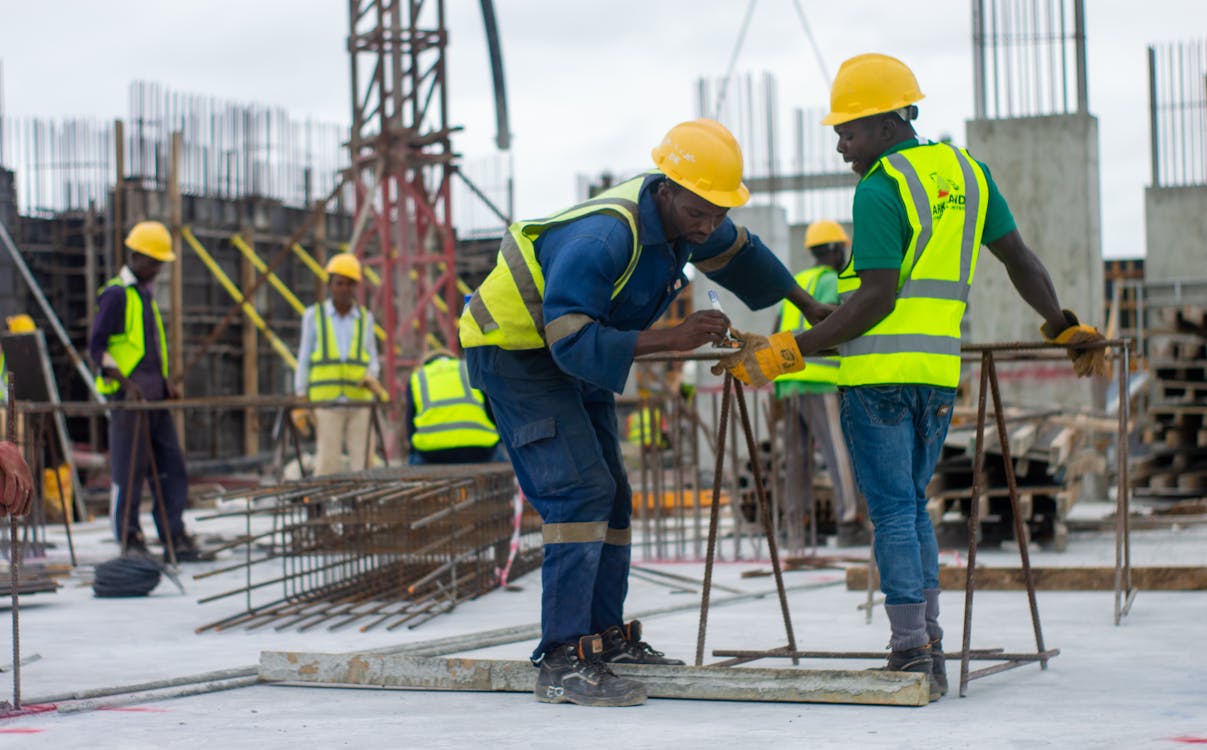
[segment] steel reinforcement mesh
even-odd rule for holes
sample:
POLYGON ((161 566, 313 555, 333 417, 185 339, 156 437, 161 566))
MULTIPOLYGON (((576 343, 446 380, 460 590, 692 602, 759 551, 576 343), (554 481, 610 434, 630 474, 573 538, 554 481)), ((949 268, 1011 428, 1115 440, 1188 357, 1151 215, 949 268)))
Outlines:
POLYGON ((222 547, 233 548, 241 560, 197 577, 244 571, 244 585, 203 599, 201 603, 243 597, 244 610, 201 627, 197 631, 263 627, 308 629, 323 625, 332 630, 357 623, 361 632, 382 625, 390 630, 407 624, 412 627, 540 566, 542 554, 539 518, 520 506, 514 476, 506 463, 395 468, 295 481, 226 498, 226 509, 206 519, 242 519, 244 533, 222 547), (243 504, 242 510, 230 510, 230 504, 243 504))

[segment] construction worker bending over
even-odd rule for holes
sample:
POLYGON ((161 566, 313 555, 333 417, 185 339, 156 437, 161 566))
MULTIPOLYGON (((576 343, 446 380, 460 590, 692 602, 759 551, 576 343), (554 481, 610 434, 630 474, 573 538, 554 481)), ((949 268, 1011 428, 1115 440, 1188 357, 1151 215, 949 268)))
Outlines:
MULTIPOLYGON (((385 399, 385 391, 378 379, 380 366, 372 314, 354 299, 363 274, 360 262, 351 252, 332 256, 326 266, 328 299, 311 305, 304 313, 295 376, 295 393, 314 402, 371 402, 376 397, 385 399)), ((368 469, 374 449, 370 407, 316 407, 313 411, 316 439, 315 476, 343 472, 343 456, 346 449, 349 471, 368 469)), ((311 413, 309 409, 297 408, 291 415, 296 426, 305 433, 309 432, 311 413)))
MULTIPOLYGON (((89 355, 99 371, 96 389, 111 401, 162 401, 179 395, 168 379, 168 361, 163 319, 153 294, 154 281, 165 263, 176 261, 169 230, 160 222, 146 221, 136 224, 126 236, 127 261, 118 274, 100 289, 96 316, 89 341, 89 355)), ((185 462, 171 414, 167 409, 144 411, 113 409, 110 414, 109 442, 111 478, 110 515, 115 537, 125 552, 148 553, 139 520, 139 507, 144 481, 150 479, 153 495, 157 484, 162 490, 162 503, 153 501, 153 516, 166 560, 170 561, 169 544, 177 561, 186 562, 202 559, 192 537, 186 533, 182 516, 188 500, 188 480, 185 462), (158 471, 158 478, 151 475, 152 467, 158 471)))
POLYGON ((407 392, 407 430, 410 449, 408 462, 413 465, 432 464, 480 463, 506 460, 490 410, 482 393, 471 386, 464 361, 442 349, 429 354, 422 365, 412 373, 407 392))
MULTIPOLYGON (((805 468, 811 464, 811 439, 815 439, 825 461, 832 485, 838 547, 868 545, 869 535, 859 515, 859 499, 839 417, 837 380, 839 357, 806 357, 804 369, 778 376, 774 384, 776 398, 783 400, 797 395, 801 455, 787 458, 802 461, 805 468)), ((819 220, 807 226, 804 245, 813 255, 816 263, 796 275, 796 282, 820 303, 836 305, 839 301, 837 289, 837 273, 845 263, 850 240, 840 224, 830 220, 819 220)), ((787 487, 789 510, 787 516, 792 522, 787 533, 790 546, 803 547, 803 514, 812 507, 813 479, 806 470, 800 485, 787 487)), ((808 329, 810 324, 795 306, 783 304, 776 331, 792 331, 794 335, 808 329)))
POLYGON ((503 240, 496 266, 471 298, 459 322, 471 383, 485 393, 523 492, 543 519, 542 636, 531 658, 540 668, 534 695, 540 702, 630 706, 646 700, 644 685, 611 674, 609 662, 678 664, 642 641, 639 623, 622 620, 630 562, 631 491, 622 462, 614 393, 622 393, 635 356, 720 344, 729 328, 728 317, 716 310, 696 311, 671 328, 648 330, 689 281, 682 271, 689 261, 711 280, 733 291, 748 307, 764 308, 788 296, 797 304, 815 306, 767 246, 727 217, 728 208, 745 204, 750 193, 742 183, 742 155, 736 139, 718 122, 704 119, 677 124, 652 151, 656 169, 622 183, 585 202, 543 219, 512 224, 503 240))
MULTIPOLYGON (((960 326, 982 242, 1003 263, 1020 297, 1044 319, 1041 330, 1046 340, 1071 344, 1101 342, 1102 336, 1060 305, 1047 270, 1021 237, 1010 211, 986 167, 961 148, 920 138, 912 127, 922 95, 913 72, 898 59, 878 54, 864 54, 845 61, 831 88, 831 110, 821 122, 835 127, 838 151, 861 177, 854 194, 852 259, 839 275, 840 307, 792 341, 755 341, 735 366, 758 377, 767 374, 751 361, 757 349, 771 352, 762 361, 774 363, 784 347, 792 357, 839 345, 843 429, 875 531, 874 546, 891 632, 887 669, 929 673, 932 700, 947 691, 940 622, 937 546, 924 494, 949 426, 960 373, 960 326)), ((1069 349, 1078 375, 1106 374, 1103 350, 1069 349)))

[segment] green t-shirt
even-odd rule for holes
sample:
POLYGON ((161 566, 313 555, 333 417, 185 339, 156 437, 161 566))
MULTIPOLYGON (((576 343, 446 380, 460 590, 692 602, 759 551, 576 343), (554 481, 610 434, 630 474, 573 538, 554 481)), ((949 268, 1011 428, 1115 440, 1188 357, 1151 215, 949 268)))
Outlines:
MULTIPOLYGON (((870 269, 899 269, 912 235, 912 231, 897 184, 883 169, 877 169, 859 182, 854 195, 852 215, 853 224, 852 261, 855 272, 870 269)), ((988 191, 988 200, 982 240, 986 243, 996 241, 1015 229, 1016 224, 1008 205, 998 189, 986 164, 977 161, 985 175, 988 191)), ((927 145, 929 141, 914 138, 903 142, 887 150, 882 156, 921 145, 927 145)))

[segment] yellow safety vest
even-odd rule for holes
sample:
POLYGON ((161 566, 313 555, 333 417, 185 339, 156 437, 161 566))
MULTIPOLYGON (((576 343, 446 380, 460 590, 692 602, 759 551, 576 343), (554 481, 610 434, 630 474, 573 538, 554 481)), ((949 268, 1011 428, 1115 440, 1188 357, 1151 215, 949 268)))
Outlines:
MULTIPOLYGON (((776 382, 798 381, 831 384, 837 384, 840 359, 837 355, 829 357, 805 357, 806 367, 802 370, 784 374, 776 378, 776 382)), ((795 305, 785 301, 781 305, 781 319, 779 331, 788 331, 807 330, 812 327, 795 305)), ((811 295, 815 294, 820 279, 828 273, 836 274, 835 270, 826 265, 818 265, 798 273, 795 278, 798 285, 811 295)))
POLYGON ((415 450, 428 451, 466 447, 491 447, 500 442, 496 428, 486 414, 484 396, 480 391, 471 387, 464 361, 442 356, 416 370, 411 376, 409 385, 415 410, 415 429, 411 442, 415 450))
POLYGON ((627 421, 627 438, 630 443, 648 446, 666 447, 664 436, 666 429, 665 421, 660 409, 653 407, 646 407, 630 414, 627 421))
MULTIPOLYGON (((126 296, 124 330, 120 333, 110 336, 107 343, 107 352, 113 359, 119 372, 125 377, 129 376, 146 355, 146 335, 144 323, 144 307, 142 298, 135 285, 127 285, 119 275, 106 283, 98 292, 98 296, 111 286, 125 287, 126 296)), ((168 379, 168 359, 163 321, 157 304, 152 297, 151 306, 157 329, 163 378, 168 379)), ((96 379, 97 392, 106 395, 115 393, 122 387, 119 381, 98 375, 96 379)))
POLYGON ((561 338, 582 329, 582 316, 565 316, 552 323, 547 331, 543 315, 544 278, 535 253, 535 242, 540 235, 551 228, 597 213, 612 214, 629 225, 634 242, 628 264, 613 286, 611 298, 615 298, 627 283, 637 265, 642 249, 639 227, 638 199, 646 174, 620 184, 591 199, 542 220, 517 222, 511 225, 503 238, 495 267, 472 296, 460 318, 459 337, 462 348, 491 345, 511 350, 539 349, 551 345, 561 338))
MULTIPOLYGON (((914 147, 886 155, 875 163, 863 180, 880 168, 896 182, 913 232, 900 267, 895 310, 865 333, 839 347, 841 360, 838 385, 919 384, 955 388, 960 377, 960 328, 981 244, 987 208, 988 184, 983 170, 964 149, 939 143, 914 147)), ((859 287, 860 281, 850 260, 837 279, 839 294, 844 303, 859 287)))
POLYGON ((316 343, 309 360, 308 383, 308 398, 312 401, 331 401, 343 397, 350 401, 369 401, 373 399, 372 391, 359 385, 367 374, 370 361, 370 352, 364 347, 364 336, 367 311, 362 307, 358 307, 359 314, 353 340, 346 359, 341 360, 331 319, 326 315, 324 302, 313 305, 315 325, 316 343))

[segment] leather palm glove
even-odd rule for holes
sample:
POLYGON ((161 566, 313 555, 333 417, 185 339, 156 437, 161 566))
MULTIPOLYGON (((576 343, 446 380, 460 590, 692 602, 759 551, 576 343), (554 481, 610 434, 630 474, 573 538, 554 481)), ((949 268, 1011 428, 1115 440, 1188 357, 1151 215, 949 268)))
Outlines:
POLYGON ((734 330, 733 335, 743 342, 741 350, 720 359, 710 370, 717 376, 725 369, 747 386, 756 387, 767 384, 782 374, 802 370, 805 365, 803 357, 791 331, 782 331, 769 337, 758 334, 741 332, 734 330))
POLYGON ((371 375, 367 375, 361 380, 360 385, 372 391, 379 400, 386 402, 390 400, 388 392, 380 381, 375 377, 371 375))
POLYGON ((0 515, 9 514, 16 516, 24 516, 30 511, 33 493, 33 481, 30 469, 18 447, 13 442, 0 442, 0 515))
POLYGON ((307 436, 311 434, 311 429, 313 422, 313 418, 311 412, 308 408, 298 407, 291 410, 290 415, 291 420, 296 429, 303 435, 307 436))
POLYGON ((1039 329, 1047 342, 1068 346, 1067 353, 1079 378, 1093 375, 1105 377, 1110 375, 1111 369, 1106 358, 1106 350, 1103 346, 1090 349, 1080 348, 1080 345, 1100 342, 1106 339, 1096 328, 1082 324, 1072 310, 1062 310, 1067 326, 1062 330, 1056 331, 1047 321, 1039 329))

